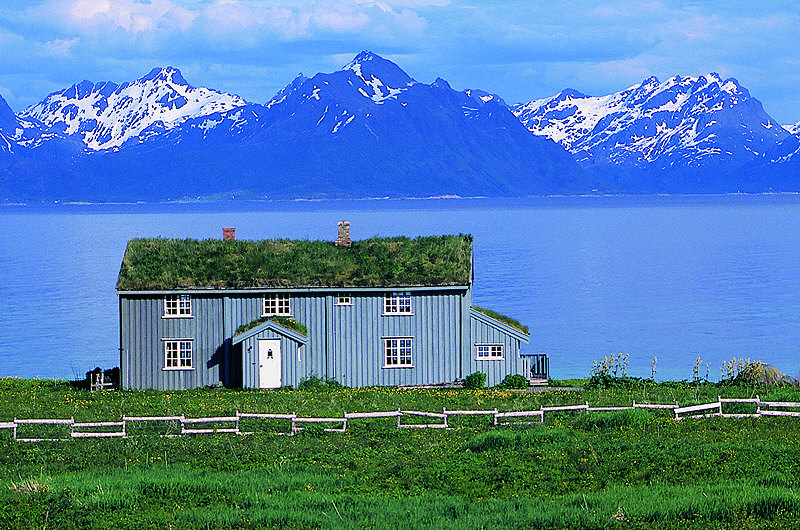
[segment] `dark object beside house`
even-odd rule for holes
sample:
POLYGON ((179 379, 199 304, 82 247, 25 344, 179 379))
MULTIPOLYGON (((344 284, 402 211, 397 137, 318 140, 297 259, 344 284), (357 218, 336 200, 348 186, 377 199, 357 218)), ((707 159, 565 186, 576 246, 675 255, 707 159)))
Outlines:
POLYGON ((85 387, 92 391, 99 390, 107 390, 119 388, 119 375, 120 371, 118 367, 113 368, 111 369, 103 370, 99 367, 97 367, 93 370, 86 372, 86 378, 84 383, 85 387))
POLYGON ((531 369, 520 353, 520 343, 529 341, 528 330, 511 319, 472 306, 472 236, 458 235, 410 238, 402 237, 350 240, 348 223, 340 223, 337 242, 298 240, 237 241, 231 229, 226 231, 227 240, 134 239, 128 243, 117 285, 120 315, 121 388, 193 388, 221 383, 228 387, 271 388, 299 384, 303 378, 318 377, 352 387, 438 384, 461 379, 477 370, 488 374, 488 385, 497 385, 508 373, 526 373, 531 369))
POLYGON ((549 357, 543 353, 522 353, 521 355, 528 360, 527 366, 529 367, 528 377, 531 384, 534 385, 544 385, 549 383, 549 357))

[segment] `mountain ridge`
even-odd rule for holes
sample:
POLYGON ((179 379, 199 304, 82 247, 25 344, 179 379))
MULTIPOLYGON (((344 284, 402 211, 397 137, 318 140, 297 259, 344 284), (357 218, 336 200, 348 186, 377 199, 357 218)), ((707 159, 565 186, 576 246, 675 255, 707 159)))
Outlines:
POLYGON ((328 198, 460 196, 514 196, 583 193, 719 193, 742 191, 800 191, 800 139, 797 126, 785 128, 766 114, 761 103, 733 78, 724 79, 716 73, 693 77, 674 76, 662 82, 653 76, 612 95, 590 96, 568 88, 551 97, 510 105, 499 96, 479 89, 454 90, 443 78, 428 84, 417 81, 391 61, 364 50, 337 71, 307 77, 301 73, 264 104, 249 102, 235 94, 190 85, 177 67, 157 67, 134 81, 121 83, 80 81, 15 114, 0 97, 0 200, 164 200, 225 194, 261 198, 328 198))
POLYGON ((133 81, 119 84, 108 81, 95 83, 85 80, 59 91, 52 93, 40 102, 27 108, 19 116, 35 119, 63 136, 75 136, 86 144, 87 149, 94 151, 121 147, 128 140, 143 141, 153 135, 173 128, 192 117, 230 109, 248 103, 237 95, 224 93, 205 88, 196 88, 189 85, 177 68, 168 66, 152 69, 149 73, 133 81))
MULTIPOLYGON (((549 140, 531 135, 505 106, 486 105, 477 110, 471 98, 448 87, 418 83, 395 64, 369 52, 363 52, 338 71, 306 77, 301 74, 265 104, 247 103, 230 108, 212 108, 213 112, 180 115, 180 123, 154 131, 155 120, 135 131, 127 141, 106 149, 93 136, 82 135, 88 150, 49 174, 49 182, 36 189, 51 196, 108 200, 165 200, 228 193, 264 198, 327 198, 519 195, 559 191, 567 193, 579 191, 582 172, 569 154, 549 140), (70 182, 84 178, 86 183, 65 190, 57 173, 68 173, 70 182)), ((107 130, 75 113, 75 121, 61 133, 66 140, 80 140, 82 132, 107 130)), ((54 107, 56 114, 73 120, 72 108, 62 102, 63 90, 54 107)), ((87 85, 65 94, 88 98, 99 90, 87 85)), ((139 84, 149 83, 160 76, 147 74, 139 84)), ((109 98, 125 89, 108 87, 109 98)), ((48 117, 31 111, 30 116, 48 117)))

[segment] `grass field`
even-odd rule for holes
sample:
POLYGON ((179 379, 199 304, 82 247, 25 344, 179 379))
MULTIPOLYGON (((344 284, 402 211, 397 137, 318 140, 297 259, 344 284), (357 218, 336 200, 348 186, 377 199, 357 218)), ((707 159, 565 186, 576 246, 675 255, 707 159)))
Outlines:
MULTIPOLYGON (((345 433, 325 433, 313 427, 292 438, 261 432, 251 436, 218 435, 172 438, 145 436, 117 439, 19 443, 0 430, 0 528, 710 528, 788 528, 800 526, 800 419, 782 418, 673 420, 670 411, 631 410, 611 413, 566 413, 549 415, 544 426, 491 427, 491 420, 483 417, 453 419, 453 429, 396 430, 393 419, 353 422, 345 433)), ((800 402, 800 390, 790 387, 776 388, 644 383, 630 388, 541 393, 451 390, 347 389, 316 392, 200 390, 173 392, 88 392, 73 389, 65 382, 0 379, 0 421, 16 418, 74 418, 78 421, 118 420, 122 415, 182 414, 195 417, 242 412, 294 412, 308 416, 341 416, 344 411, 474 409, 522 410, 564 404, 630 405, 631 401, 687 404, 715 401, 718 395, 800 402)))

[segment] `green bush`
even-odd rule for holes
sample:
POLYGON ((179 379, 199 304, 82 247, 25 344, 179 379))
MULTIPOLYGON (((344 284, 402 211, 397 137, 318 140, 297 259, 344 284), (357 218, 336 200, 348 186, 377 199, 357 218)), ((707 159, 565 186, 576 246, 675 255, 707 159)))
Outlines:
POLYGON ((474 372, 466 377, 464 383, 464 389, 480 389, 485 388, 487 379, 487 374, 480 372, 474 372))
POLYGON ((586 384, 586 388, 593 389, 610 389, 614 388, 619 389, 628 389, 644 387, 649 385, 653 385, 652 381, 639 378, 626 376, 622 377, 617 377, 606 374, 599 375, 593 375, 586 384))
POLYGON ((313 375, 307 378, 302 378, 298 386, 298 390, 303 391, 326 391, 343 389, 344 387, 340 382, 334 379, 322 379, 315 375, 313 375))
POLYGON ((508 374, 504 379, 496 388, 503 389, 525 389, 529 387, 529 383, 527 379, 523 375, 517 374, 508 374))

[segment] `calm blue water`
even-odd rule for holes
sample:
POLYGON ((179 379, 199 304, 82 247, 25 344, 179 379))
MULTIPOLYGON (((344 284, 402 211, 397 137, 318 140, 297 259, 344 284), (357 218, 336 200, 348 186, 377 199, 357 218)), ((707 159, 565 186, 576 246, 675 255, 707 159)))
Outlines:
POLYGON ((551 354, 551 374, 557 378, 588 376, 593 360, 612 353, 630 353, 629 373, 649 378, 651 357, 658 356, 657 379, 691 379, 694 360, 700 355, 712 379, 719 378, 721 361, 735 356, 762 359, 797 377, 800 366, 800 196, 771 196, 538 198, 519 200, 456 200, 313 202, 234 204, 17 207, 0 207, 0 376, 70 378, 96 366, 109 367, 118 365, 118 316, 115 283, 125 244, 130 238, 146 236, 220 238, 222 226, 236 226, 239 239, 288 238, 335 239, 337 220, 351 220, 353 237, 470 233, 475 236, 475 303, 515 317, 530 327, 532 338, 524 350, 551 354))

